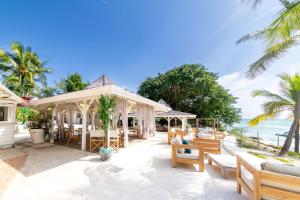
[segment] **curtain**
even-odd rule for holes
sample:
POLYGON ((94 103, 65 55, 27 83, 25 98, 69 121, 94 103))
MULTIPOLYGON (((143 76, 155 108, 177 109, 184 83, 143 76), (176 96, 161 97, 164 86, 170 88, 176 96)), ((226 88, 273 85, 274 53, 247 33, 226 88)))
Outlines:
POLYGON ((124 134, 124 146, 127 147, 128 143, 128 119, 129 105, 127 100, 122 100, 121 103, 121 112, 122 122, 124 134))
POLYGON ((73 112, 74 111, 71 110, 67 111, 66 116, 67 123, 69 128, 73 129, 73 112))
POLYGON ((155 115, 154 108, 146 105, 141 104, 137 104, 136 115, 138 121, 138 125, 140 130, 141 131, 145 134, 143 134, 144 138, 149 138, 149 136, 154 135, 156 131, 155 120, 155 115))

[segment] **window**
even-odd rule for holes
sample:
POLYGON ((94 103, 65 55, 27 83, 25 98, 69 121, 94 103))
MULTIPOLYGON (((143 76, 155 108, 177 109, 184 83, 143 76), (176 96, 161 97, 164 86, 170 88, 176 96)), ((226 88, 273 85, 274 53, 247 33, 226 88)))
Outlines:
POLYGON ((8 107, 0 107, 0 121, 7 121, 8 119, 8 107))

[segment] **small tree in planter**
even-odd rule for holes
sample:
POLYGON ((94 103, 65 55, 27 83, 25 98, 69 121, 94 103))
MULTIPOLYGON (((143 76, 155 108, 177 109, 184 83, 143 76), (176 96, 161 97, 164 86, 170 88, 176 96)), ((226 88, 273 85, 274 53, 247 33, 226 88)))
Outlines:
POLYGON ((41 117, 40 113, 39 111, 32 108, 24 107, 22 107, 17 109, 17 116, 16 114, 17 121, 21 122, 22 124, 26 124, 29 129, 30 135, 31 135, 32 143, 35 144, 44 143, 46 135, 49 133, 49 115, 41 117))
POLYGON ((112 150, 109 146, 109 135, 110 123, 111 117, 113 113, 116 106, 116 98, 113 96, 110 97, 102 95, 99 99, 99 105, 98 109, 99 117, 102 122, 105 136, 105 140, 104 147, 102 147, 100 148, 100 152, 101 160, 106 160, 110 158, 112 154, 112 150))

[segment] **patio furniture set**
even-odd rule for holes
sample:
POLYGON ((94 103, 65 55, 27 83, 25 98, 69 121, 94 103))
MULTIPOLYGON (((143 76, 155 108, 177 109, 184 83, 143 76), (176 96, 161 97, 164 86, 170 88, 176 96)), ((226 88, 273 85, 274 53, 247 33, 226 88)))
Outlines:
POLYGON ((195 134, 196 137, 188 137, 191 133, 173 130, 168 133, 168 139, 172 145, 172 153, 171 155, 172 167, 176 167, 178 163, 195 164, 199 165, 199 171, 203 172, 205 168, 204 161, 206 157, 209 165, 215 164, 220 168, 221 174, 225 179, 228 178, 228 173, 232 172, 236 173, 237 187, 237 192, 240 193, 244 190, 249 198, 249 199, 256 200, 264 199, 273 200, 284 200, 282 199, 296 200, 300 200, 300 167, 289 165, 267 160, 263 160, 244 152, 240 152, 235 155, 225 154, 221 154, 221 149, 222 139, 226 136, 219 133, 213 133, 214 138, 202 138, 195 134))

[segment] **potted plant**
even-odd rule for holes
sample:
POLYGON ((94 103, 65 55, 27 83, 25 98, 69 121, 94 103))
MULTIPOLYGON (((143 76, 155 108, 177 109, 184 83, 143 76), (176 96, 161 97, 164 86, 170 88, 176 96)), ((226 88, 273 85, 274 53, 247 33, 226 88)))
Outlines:
POLYGON ((17 120, 21 122, 23 124, 27 124, 28 129, 29 127, 29 132, 31 136, 32 142, 33 144, 37 144, 44 143, 45 139, 45 132, 43 128, 44 120, 44 119, 40 117, 40 112, 31 108, 26 107, 22 107, 17 109, 17 120))
POLYGON ((100 154, 102 160, 104 161, 110 159, 112 155, 112 149, 113 148, 109 147, 109 135, 110 123, 112 115, 116 106, 116 100, 114 96, 105 96, 101 95, 101 96, 99 99, 99 105, 98 109, 99 117, 102 123, 104 131, 105 139, 104 146, 100 148, 99 154, 100 154))

